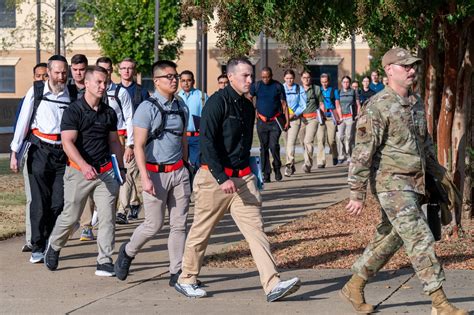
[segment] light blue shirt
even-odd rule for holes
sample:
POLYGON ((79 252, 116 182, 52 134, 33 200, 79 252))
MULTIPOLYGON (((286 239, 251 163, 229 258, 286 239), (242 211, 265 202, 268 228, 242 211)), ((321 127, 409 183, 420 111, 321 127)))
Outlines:
MULTIPOLYGON (((188 94, 185 93, 183 89, 178 92, 178 96, 182 98, 189 110, 189 115, 188 120, 187 131, 193 132, 194 131, 198 131, 194 123, 194 117, 201 117, 203 105, 202 98, 202 93, 199 89, 192 88, 188 94)), ((204 104, 208 98, 207 94, 204 94, 204 104)))
POLYGON ((303 87, 302 87, 297 84, 293 84, 290 88, 285 84, 283 84, 285 90, 286 98, 288 106, 293 112, 296 116, 297 116, 301 115, 306 108, 307 104, 307 98, 306 93, 303 87))

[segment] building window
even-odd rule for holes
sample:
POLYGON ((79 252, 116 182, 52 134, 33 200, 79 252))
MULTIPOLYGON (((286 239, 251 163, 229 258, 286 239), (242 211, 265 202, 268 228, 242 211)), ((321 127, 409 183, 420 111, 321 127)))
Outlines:
POLYGON ((93 27, 94 23, 94 16, 87 16, 83 14, 80 14, 78 0, 62 0, 62 12, 64 27, 75 28, 89 28, 93 27))
POLYGON ((330 79, 329 82, 329 86, 331 86, 334 88, 338 88, 338 66, 334 65, 307 65, 308 69, 311 73, 312 79, 312 83, 317 85, 321 85, 320 82, 320 76, 323 72, 324 73, 328 74, 330 79))
POLYGON ((15 67, 13 66, 0 66, 0 93, 15 93, 15 67))
POLYGON ((9 0, 0 0, 0 28, 15 28, 16 26, 16 12, 15 1, 9 0))

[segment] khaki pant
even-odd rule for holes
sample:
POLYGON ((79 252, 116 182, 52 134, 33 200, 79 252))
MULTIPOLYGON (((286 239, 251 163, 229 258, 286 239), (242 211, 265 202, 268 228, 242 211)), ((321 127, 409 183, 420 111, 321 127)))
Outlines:
POLYGON ((97 261, 99 264, 112 263, 112 256, 114 248, 115 236, 115 208, 119 185, 113 174, 113 169, 98 175, 97 179, 88 181, 80 171, 68 166, 64 175, 64 209, 57 219, 49 240, 51 247, 55 250, 59 250, 64 247, 76 223, 80 218, 85 206, 87 198, 91 195, 97 207, 99 224, 97 239, 98 249, 98 256, 97 261))
POLYGON ((300 118, 290 121, 290 127, 286 133, 285 132, 286 142, 286 165, 289 166, 293 166, 295 163, 295 147, 298 136, 299 130, 300 130, 301 120, 300 118))
POLYGON ((351 157, 352 149, 352 143, 354 130, 353 125, 354 127, 354 122, 351 116, 348 118, 344 118, 341 123, 338 127, 337 135, 337 139, 338 159, 341 160, 348 159, 351 157))
POLYGON ((325 122, 325 130, 318 131, 317 135, 318 151, 318 163, 323 163, 320 165, 325 165, 326 158, 324 148, 325 144, 327 143, 330 149, 333 159, 337 159, 338 155, 337 151, 336 138, 336 126, 333 122, 331 118, 327 118, 325 122))
POLYGON ((217 182, 209 171, 201 168, 194 179, 195 205, 194 220, 187 239, 183 258, 182 273, 178 281, 179 283, 188 284, 196 283, 196 279, 199 274, 209 239, 214 228, 227 211, 230 212, 236 224, 248 243, 260 276, 261 285, 267 295, 279 281, 279 275, 276 269, 276 264, 271 253, 268 239, 263 230, 263 220, 261 214, 261 195, 256 186, 256 180, 253 173, 242 178, 231 178, 239 191, 233 194, 225 194, 220 188, 217 182))
POLYGON ((165 218, 165 210, 168 208, 170 224, 170 233, 168 239, 168 247, 170 263, 170 273, 175 274, 181 269, 181 265, 184 249, 186 237, 186 224, 189 206, 191 191, 189 173, 185 167, 180 168, 182 169, 167 173, 156 173, 150 172, 150 176, 154 186, 156 197, 143 191, 143 204, 145 216, 144 222, 137 227, 133 233, 129 242, 125 249, 128 256, 135 257, 144 244, 156 235, 160 231, 163 226, 165 218))
POLYGON ((139 171, 135 159, 132 159, 129 163, 125 163, 125 167, 127 168, 127 172, 125 180, 125 183, 121 186, 119 194, 119 200, 118 209, 117 213, 122 213, 126 215, 131 205, 137 206, 140 205, 140 200, 138 196, 138 189, 136 184, 139 179, 139 171))
MULTIPOLYGON (((317 118, 301 118, 302 128, 304 125, 304 132, 302 136, 304 149, 304 164, 311 168, 313 165, 314 141, 316 136, 321 133, 324 135, 325 131, 325 127, 320 125, 317 118)), ((319 165, 325 165, 324 148, 324 142, 320 143, 318 141, 317 148, 318 146, 317 163, 319 165)), ((320 138, 323 139, 322 135, 320 138)))

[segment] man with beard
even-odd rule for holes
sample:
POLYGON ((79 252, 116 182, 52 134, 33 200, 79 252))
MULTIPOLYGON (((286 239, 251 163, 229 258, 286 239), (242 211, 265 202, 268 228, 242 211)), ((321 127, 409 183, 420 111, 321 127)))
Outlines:
POLYGON ((13 172, 18 172, 18 159, 23 158, 17 155, 28 138, 31 143, 28 153, 26 164, 28 171, 31 193, 30 217, 31 223, 31 233, 32 253, 30 263, 38 263, 43 261, 46 244, 58 216, 62 211, 64 202, 63 197, 63 178, 66 161, 66 157, 62 147, 60 133, 60 124, 63 113, 70 103, 70 95, 66 87, 68 62, 62 55, 54 55, 47 62, 49 80, 45 83, 38 81, 26 94, 20 113, 11 148, 12 152, 10 163, 10 167, 13 172), (37 96, 37 92, 42 90, 42 94, 37 96))

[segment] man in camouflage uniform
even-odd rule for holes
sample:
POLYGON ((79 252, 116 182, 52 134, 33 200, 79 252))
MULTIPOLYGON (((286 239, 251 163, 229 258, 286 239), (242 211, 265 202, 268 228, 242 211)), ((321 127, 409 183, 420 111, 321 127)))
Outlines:
POLYGON ((421 209, 421 200, 425 192, 425 174, 432 174, 441 168, 436 159, 431 138, 427 131, 423 104, 419 96, 411 93, 410 88, 416 75, 416 68, 421 59, 413 57, 406 49, 395 48, 388 51, 381 60, 389 80, 389 85, 369 100, 358 119, 356 137, 356 142, 349 169, 350 201, 346 208, 351 215, 358 215, 363 209, 368 182, 382 209, 382 221, 377 227, 374 239, 369 244, 360 258, 354 263, 352 270, 354 274, 341 291, 341 296, 350 302, 358 313, 373 313, 373 306, 365 303, 363 291, 368 279, 376 274, 403 245, 417 275, 422 282, 424 291, 432 297, 433 314, 468 314, 456 308, 448 302, 442 288, 442 284, 445 279, 443 270, 435 254, 434 245, 435 241, 421 209))

